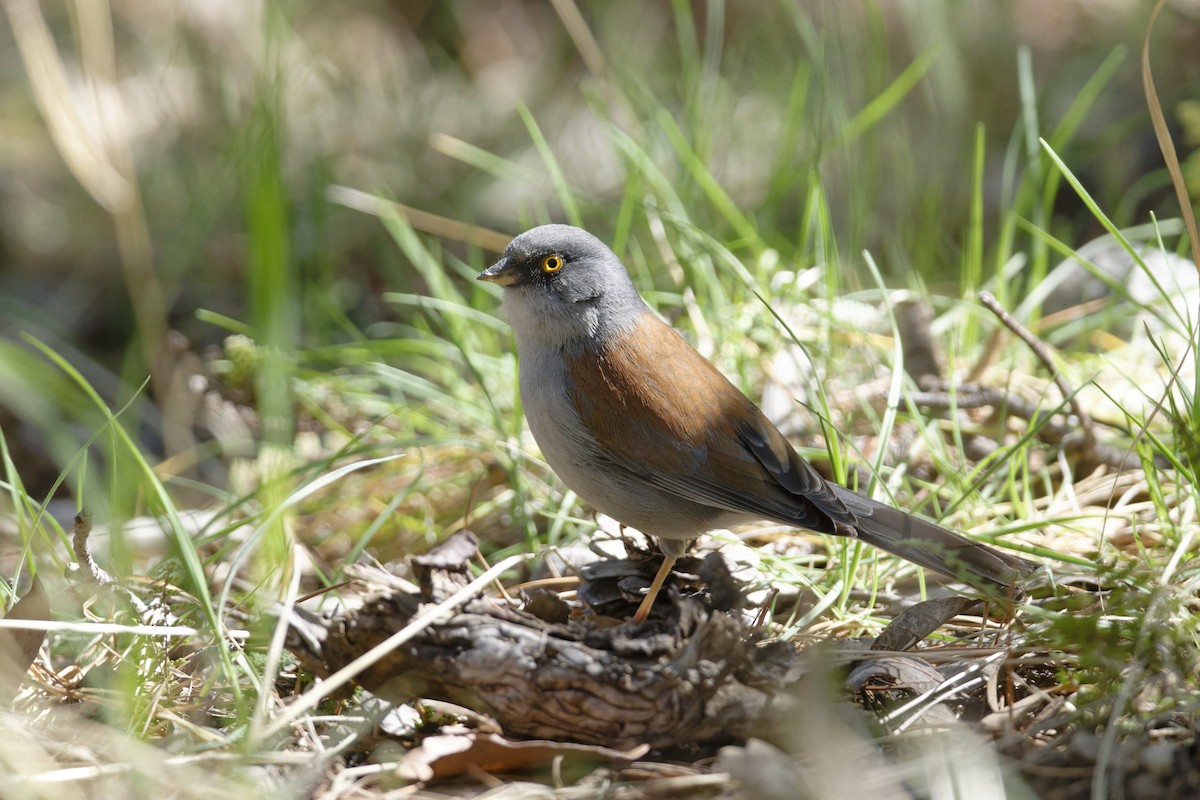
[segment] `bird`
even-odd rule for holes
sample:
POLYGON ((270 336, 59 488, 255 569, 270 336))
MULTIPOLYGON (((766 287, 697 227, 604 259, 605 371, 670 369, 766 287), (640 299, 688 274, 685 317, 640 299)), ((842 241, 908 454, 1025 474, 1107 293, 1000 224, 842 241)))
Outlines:
POLYGON ((1037 565, 884 504, 825 479, 792 446, 760 409, 644 302, 619 257, 595 235, 575 226, 547 223, 512 238, 501 258, 476 278, 502 287, 501 306, 515 335, 521 400, 531 433, 549 466, 568 487, 596 510, 655 539, 665 558, 631 621, 644 622, 675 563, 694 537, 748 521, 767 520, 823 534, 854 537, 902 558, 974 586, 1012 591, 1037 565))

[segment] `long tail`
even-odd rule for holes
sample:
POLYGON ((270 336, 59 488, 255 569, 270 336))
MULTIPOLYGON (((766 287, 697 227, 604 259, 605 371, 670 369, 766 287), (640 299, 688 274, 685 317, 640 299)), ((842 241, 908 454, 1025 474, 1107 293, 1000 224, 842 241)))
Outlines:
POLYGON ((1020 593, 1020 585, 1039 565, 972 540, 927 521, 869 499, 841 487, 835 487, 835 492, 858 517, 857 534, 860 539, 911 562, 980 588, 985 584, 1006 591, 1020 593))

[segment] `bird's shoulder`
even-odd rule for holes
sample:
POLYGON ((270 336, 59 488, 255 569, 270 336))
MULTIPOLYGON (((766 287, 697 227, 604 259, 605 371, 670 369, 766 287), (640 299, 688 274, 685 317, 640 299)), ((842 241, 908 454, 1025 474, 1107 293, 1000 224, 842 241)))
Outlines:
POLYGON ((700 446, 726 421, 731 410, 758 412, 755 406, 676 331, 647 310, 633 325, 608 337, 604 342, 567 357, 567 369, 573 391, 571 399, 582 422, 601 438, 610 433, 624 437, 634 430, 669 431, 688 446, 700 446))
POLYGON ((776 519, 832 533, 835 520, 846 522, 854 518, 817 472, 801 458, 760 409, 671 328, 648 312, 639 323, 595 352, 578 352, 567 360, 568 386, 580 427, 607 459, 659 486, 697 502, 756 517, 776 519))

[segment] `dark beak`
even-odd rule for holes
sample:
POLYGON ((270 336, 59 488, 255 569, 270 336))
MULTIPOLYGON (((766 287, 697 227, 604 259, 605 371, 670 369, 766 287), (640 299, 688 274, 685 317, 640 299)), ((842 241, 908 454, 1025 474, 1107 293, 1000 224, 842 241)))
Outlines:
POLYGON ((509 257, 505 256, 477 276, 477 280, 485 281, 502 286, 508 286, 516 283, 520 276, 519 270, 515 261, 509 257))

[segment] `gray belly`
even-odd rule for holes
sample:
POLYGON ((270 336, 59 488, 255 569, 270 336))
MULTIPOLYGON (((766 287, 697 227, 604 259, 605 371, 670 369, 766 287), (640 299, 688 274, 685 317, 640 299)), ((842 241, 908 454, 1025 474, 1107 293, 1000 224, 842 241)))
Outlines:
POLYGON ((531 431, 547 462, 562 481, 595 509, 643 533, 666 539, 688 539, 741 518, 722 510, 699 504, 653 486, 614 464, 613 460, 602 452, 583 426, 565 389, 565 375, 561 365, 538 363, 536 359, 523 357, 520 366, 520 383, 522 402, 531 431))

